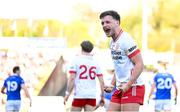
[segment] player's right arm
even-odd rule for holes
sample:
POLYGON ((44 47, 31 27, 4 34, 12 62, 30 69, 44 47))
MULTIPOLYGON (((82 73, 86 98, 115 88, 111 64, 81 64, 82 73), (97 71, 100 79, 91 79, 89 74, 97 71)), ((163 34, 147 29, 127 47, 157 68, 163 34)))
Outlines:
POLYGON ((156 87, 155 81, 151 86, 151 88, 148 98, 148 100, 152 98, 151 97, 156 87))
POLYGON ((64 105, 65 104, 69 97, 71 92, 72 92, 74 85, 74 84, 76 73, 72 72, 70 72, 70 75, 68 80, 67 89, 65 93, 64 101, 64 105))
POLYGON ((104 91, 109 93, 112 92, 115 86, 116 80, 115 74, 114 74, 112 79, 111 84, 110 86, 106 86, 104 87, 104 91))

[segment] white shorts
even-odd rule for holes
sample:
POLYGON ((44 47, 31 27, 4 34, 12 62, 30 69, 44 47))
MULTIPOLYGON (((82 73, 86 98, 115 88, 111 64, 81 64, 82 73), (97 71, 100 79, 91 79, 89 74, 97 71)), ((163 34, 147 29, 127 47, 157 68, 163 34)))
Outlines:
POLYGON ((20 109, 21 104, 21 100, 8 100, 6 103, 6 112, 13 111, 19 111, 20 109))
POLYGON ((171 110, 171 100, 155 100, 155 110, 158 111, 167 110, 171 110))
POLYGON ((108 108, 110 103, 110 99, 106 99, 105 97, 105 102, 104 106, 107 111, 108 108))

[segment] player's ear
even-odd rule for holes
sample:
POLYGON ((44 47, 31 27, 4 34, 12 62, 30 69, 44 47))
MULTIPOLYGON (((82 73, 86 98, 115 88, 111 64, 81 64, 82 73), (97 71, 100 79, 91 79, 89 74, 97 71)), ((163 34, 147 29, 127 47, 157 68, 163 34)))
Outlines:
POLYGON ((120 25, 120 23, 121 22, 117 21, 117 24, 120 25))
POLYGON ((120 22, 116 20, 115 22, 118 27, 120 24, 120 22))

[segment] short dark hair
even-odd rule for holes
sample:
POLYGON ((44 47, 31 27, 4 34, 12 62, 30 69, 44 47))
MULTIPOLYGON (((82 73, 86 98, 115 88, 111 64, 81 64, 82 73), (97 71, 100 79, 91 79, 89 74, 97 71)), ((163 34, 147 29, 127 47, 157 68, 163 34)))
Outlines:
POLYGON ((94 46, 93 45, 90 41, 86 40, 81 43, 81 47, 84 52, 88 52, 89 53, 93 50, 94 46))
POLYGON ((13 69, 13 73, 17 73, 15 72, 20 71, 20 67, 19 66, 15 66, 13 69))
POLYGON ((99 18, 102 19, 103 17, 108 16, 108 15, 113 17, 114 19, 119 21, 120 24, 120 19, 121 19, 119 14, 115 11, 111 10, 107 10, 109 11, 105 11, 100 14, 99 18))

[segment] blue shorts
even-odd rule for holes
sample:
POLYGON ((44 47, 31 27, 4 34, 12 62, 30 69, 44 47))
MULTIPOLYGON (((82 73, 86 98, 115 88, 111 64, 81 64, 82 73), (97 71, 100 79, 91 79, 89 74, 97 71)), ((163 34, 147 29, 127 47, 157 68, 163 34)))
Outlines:
POLYGON ((21 104, 21 100, 8 100, 6 103, 6 112, 13 111, 19 111, 20 109, 21 104))

